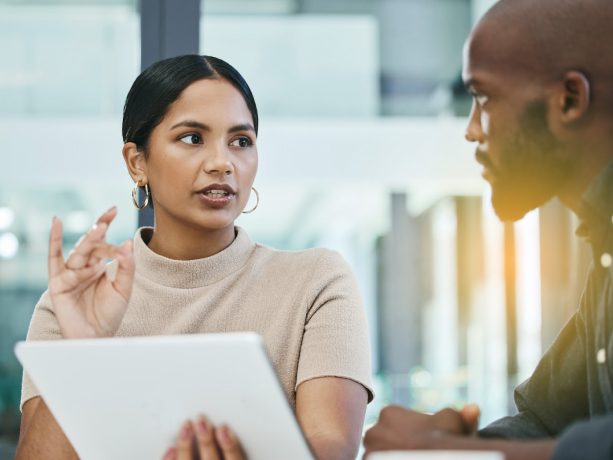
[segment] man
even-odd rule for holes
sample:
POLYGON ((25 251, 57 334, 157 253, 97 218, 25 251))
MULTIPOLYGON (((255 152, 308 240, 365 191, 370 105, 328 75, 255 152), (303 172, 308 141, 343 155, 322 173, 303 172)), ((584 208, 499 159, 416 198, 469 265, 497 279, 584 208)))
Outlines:
POLYGON ((582 219, 578 234, 587 238, 593 251, 594 261, 580 307, 542 359, 531 377, 516 389, 515 398, 519 414, 494 422, 474 436, 479 408, 469 406, 460 411, 446 409, 433 415, 427 415, 396 407, 384 408, 377 424, 367 432, 364 442, 367 453, 379 450, 442 449, 498 450, 504 452, 507 459, 613 459, 613 18, 613 0, 502 0, 489 11, 472 32, 465 46, 463 78, 474 99, 466 136, 469 141, 478 143, 476 159, 484 168, 483 176, 491 184, 493 205, 498 216, 504 221, 514 221, 556 196, 582 219))

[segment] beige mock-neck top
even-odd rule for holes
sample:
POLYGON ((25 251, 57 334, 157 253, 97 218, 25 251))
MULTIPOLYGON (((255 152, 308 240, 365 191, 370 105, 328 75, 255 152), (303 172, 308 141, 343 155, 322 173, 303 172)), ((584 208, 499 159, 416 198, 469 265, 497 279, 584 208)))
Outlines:
MULTIPOLYGON (((351 379, 363 385, 372 399, 370 351, 365 314, 355 279, 348 265, 338 253, 324 249, 313 249, 302 251, 279 251, 252 242, 244 230, 237 228, 237 235, 232 244, 220 252, 207 258, 187 261, 168 259, 153 252, 146 243, 151 239, 153 228, 142 228, 137 231, 134 241, 135 275, 133 290, 125 316, 116 336, 140 336, 224 332, 253 331, 262 336, 289 401, 295 406, 295 390, 303 381, 324 376, 333 376, 351 379)), ((28 333, 28 340, 60 339, 61 335, 48 294, 45 292, 36 306, 28 333)), ((21 404, 39 393, 28 377, 24 374, 21 404)))

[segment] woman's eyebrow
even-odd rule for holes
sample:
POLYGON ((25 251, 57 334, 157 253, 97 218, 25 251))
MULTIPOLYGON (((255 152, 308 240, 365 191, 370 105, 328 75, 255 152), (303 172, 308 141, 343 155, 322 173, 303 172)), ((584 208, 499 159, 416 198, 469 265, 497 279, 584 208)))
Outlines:
POLYGON ((204 124, 194 120, 185 120, 176 124, 171 127, 171 130, 180 127, 196 128, 205 131, 211 131, 210 127, 204 124))
MULTIPOLYGON (((170 127, 171 130, 181 127, 196 128, 205 131, 211 131, 211 128, 207 125, 197 121, 193 120, 184 120, 170 127)), ((244 123, 233 126, 228 129, 228 133, 233 133, 243 131, 250 131, 255 132, 254 127, 249 123, 244 123)))
POLYGON ((250 131, 255 132, 255 131, 254 127, 250 124, 248 123, 244 123, 246 124, 242 124, 236 125, 228 129, 228 133, 233 133, 241 131, 250 131))

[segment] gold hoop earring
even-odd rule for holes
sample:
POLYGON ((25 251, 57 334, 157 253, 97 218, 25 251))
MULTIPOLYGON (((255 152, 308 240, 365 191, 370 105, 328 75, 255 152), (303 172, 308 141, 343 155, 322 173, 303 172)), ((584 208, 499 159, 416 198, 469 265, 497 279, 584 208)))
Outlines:
POLYGON ((250 210, 241 212, 244 214, 249 214, 253 212, 258 208, 260 200, 259 194, 255 187, 252 187, 252 189, 255 193, 256 197, 256 203, 254 207, 250 210))
POLYGON ((132 200, 135 207, 140 210, 144 209, 148 204, 149 202, 150 194, 148 184, 144 184, 145 194, 145 198, 142 204, 139 205, 138 200, 138 192, 139 186, 137 182, 132 190, 132 200))

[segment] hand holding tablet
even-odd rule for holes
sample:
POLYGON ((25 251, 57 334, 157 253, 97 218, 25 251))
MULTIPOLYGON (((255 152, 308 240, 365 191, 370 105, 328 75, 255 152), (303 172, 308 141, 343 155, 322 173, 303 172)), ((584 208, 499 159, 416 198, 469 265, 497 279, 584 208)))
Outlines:
POLYGON ((177 438, 176 446, 169 449, 164 456, 163 460, 190 460, 197 458, 200 460, 242 460, 247 459, 245 455, 239 440, 228 426, 215 427, 203 415, 199 415, 195 420, 191 420, 186 422, 182 425, 177 438))
MULTIPOLYGON (((270 362, 261 337, 252 333, 232 333, 76 340, 32 341, 17 343, 16 354, 37 387, 53 415, 80 457, 86 460, 118 460, 140 458, 162 459, 170 447, 176 448, 177 460, 189 457, 179 434, 182 426, 188 420, 195 422, 200 414, 205 414, 212 427, 220 428, 218 437, 223 451, 225 427, 230 428, 229 439, 237 441, 250 460, 312 460, 313 456, 270 362)), ((227 446, 232 455, 223 460, 241 460, 237 450, 227 446)), ((198 433, 190 422, 189 442, 198 433)))

